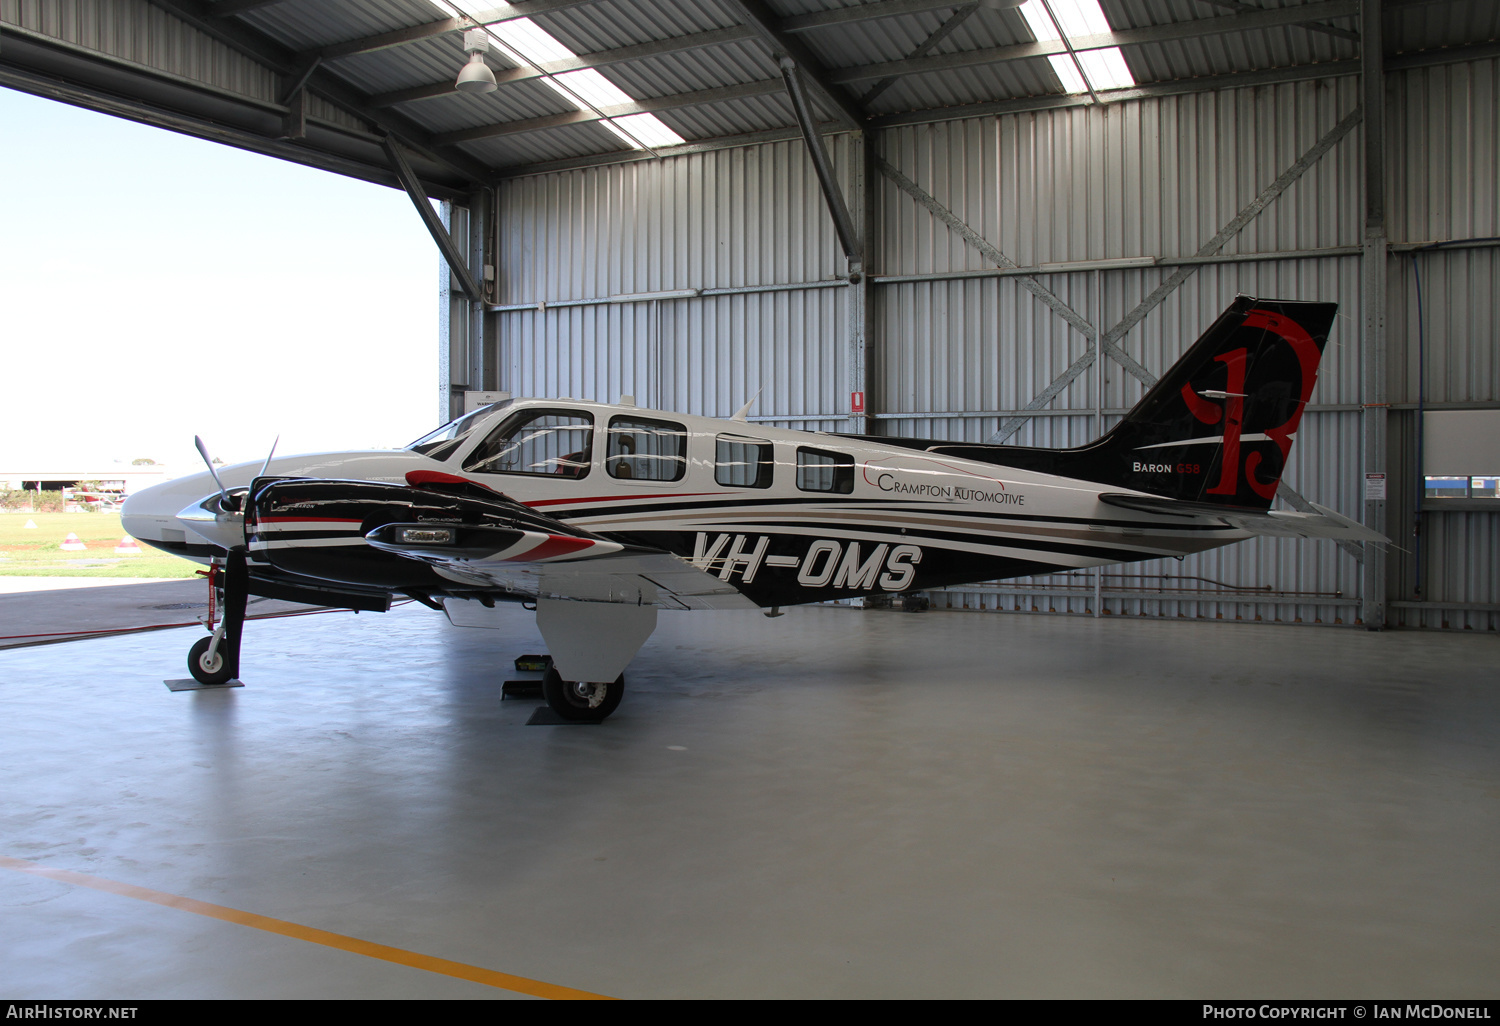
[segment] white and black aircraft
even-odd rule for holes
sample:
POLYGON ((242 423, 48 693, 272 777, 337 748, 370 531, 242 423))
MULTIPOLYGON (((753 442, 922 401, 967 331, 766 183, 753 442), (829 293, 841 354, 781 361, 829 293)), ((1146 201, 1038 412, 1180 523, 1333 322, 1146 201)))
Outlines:
POLYGON ((1062 450, 785 430, 755 424, 568 399, 511 399, 460 418, 402 449, 284 457, 179 479, 132 495, 123 508, 125 528, 142 543, 224 568, 225 624, 194 646, 188 664, 199 681, 219 684, 238 674, 240 633, 248 594, 381 612, 402 595, 443 611, 459 626, 491 626, 496 601, 534 602, 539 628, 555 660, 542 689, 553 710, 571 720, 600 721, 619 705, 625 668, 654 629, 659 609, 752 609, 916 590, 1197 552, 1261 534, 1385 541, 1383 537, 1336 512, 1290 513, 1269 510, 1315 378, 1336 305, 1238 298, 1118 425, 1090 445, 1062 450))

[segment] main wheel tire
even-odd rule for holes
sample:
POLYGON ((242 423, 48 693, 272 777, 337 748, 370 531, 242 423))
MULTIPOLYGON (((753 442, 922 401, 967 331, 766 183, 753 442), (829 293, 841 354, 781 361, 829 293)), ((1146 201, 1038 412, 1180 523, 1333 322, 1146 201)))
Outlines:
POLYGON ((208 654, 213 636, 206 636, 201 638, 192 645, 188 657, 188 668, 193 678, 204 685, 222 685, 232 679, 228 663, 224 656, 225 641, 221 639, 219 647, 210 660, 208 654))
POLYGON ((618 706, 623 695, 624 678, 622 673, 613 683, 595 683, 564 681, 556 669, 549 667, 543 678, 543 694, 550 708, 561 718, 576 722, 600 722, 610 715, 618 706))

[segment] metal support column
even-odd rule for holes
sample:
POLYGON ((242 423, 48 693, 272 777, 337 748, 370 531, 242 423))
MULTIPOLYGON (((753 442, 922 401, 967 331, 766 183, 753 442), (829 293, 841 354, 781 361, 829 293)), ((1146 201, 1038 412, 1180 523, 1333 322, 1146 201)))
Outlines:
POLYGON ((869 282, 870 269, 868 263, 873 246, 870 234, 872 206, 868 197, 872 186, 870 155, 874 142, 869 132, 854 132, 850 139, 850 163, 853 218, 853 229, 864 260, 858 264, 851 261, 848 292, 848 353, 850 404, 850 431, 865 434, 870 427, 871 401, 874 391, 870 386, 870 308, 875 291, 869 282))
MULTIPOLYGON (((438 263, 439 273, 438 306, 438 336, 437 340, 438 356, 438 424, 446 423, 454 417, 452 353, 452 311, 454 298, 450 269, 445 258, 440 255, 438 263)), ((446 225, 451 223, 451 202, 442 201, 441 221, 446 225)))
MULTIPOLYGON (((1383 71, 1381 0, 1361 0, 1361 77, 1364 130, 1363 158, 1365 193, 1365 224, 1362 261, 1362 302, 1361 389, 1363 412, 1363 462, 1365 477, 1364 524, 1379 532, 1386 532, 1387 417, 1385 309, 1387 277, 1387 253, 1384 162, 1385 86, 1383 71)), ((1361 618, 1367 629, 1380 629, 1385 625, 1387 555, 1366 542, 1361 618)))
MULTIPOLYGON (((472 340, 471 326, 474 303, 460 279, 460 272, 466 273, 466 266, 445 254, 446 273, 444 279, 446 298, 447 328, 446 349, 448 357, 449 418, 459 416, 463 411, 463 392, 479 387, 472 376, 476 355, 472 340)), ((462 206, 444 200, 441 208, 444 227, 451 238, 466 239, 468 235, 469 210, 462 206)))
POLYGON ((498 313, 488 313, 484 300, 493 295, 492 282, 494 278, 492 218, 494 194, 492 189, 481 189, 469 194, 468 269, 471 277, 482 293, 470 305, 470 387, 476 390, 493 390, 497 388, 497 343, 498 313))
MULTIPOLYGON (((1095 332, 1092 340, 1096 357, 1094 364, 1094 388, 1095 394, 1094 433, 1095 439, 1103 435, 1102 421, 1104 405, 1104 398, 1107 382, 1106 373, 1108 361, 1097 357, 1102 350, 1104 314, 1103 291, 1103 271, 1097 268, 1093 273, 1093 307, 1095 332)), ((1104 567, 1094 567, 1094 597, 1093 614, 1095 618, 1102 618, 1103 612, 1102 580, 1104 567)))

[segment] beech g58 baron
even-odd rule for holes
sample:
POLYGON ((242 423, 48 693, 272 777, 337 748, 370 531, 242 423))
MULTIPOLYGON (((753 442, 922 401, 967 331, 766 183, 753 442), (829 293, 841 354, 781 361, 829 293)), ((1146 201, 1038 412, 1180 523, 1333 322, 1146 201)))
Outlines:
POLYGON ((1192 553, 1262 534, 1386 541, 1382 536, 1327 508, 1301 514, 1269 510, 1319 366, 1337 305, 1238 298, 1117 426, 1089 445, 1061 450, 862 435, 810 433, 708 418, 567 399, 509 400, 469 413, 402 449, 283 457, 178 479, 134 494, 123 507, 124 527, 141 542, 223 569, 225 622, 191 649, 189 669, 203 683, 223 683, 236 675, 247 595, 383 612, 398 595, 421 601, 461 626, 497 626, 496 601, 534 602, 538 625, 555 661, 542 686, 549 705, 567 720, 600 721, 619 705, 626 666, 655 628, 658 609, 753 609, 908 591, 1192 553))

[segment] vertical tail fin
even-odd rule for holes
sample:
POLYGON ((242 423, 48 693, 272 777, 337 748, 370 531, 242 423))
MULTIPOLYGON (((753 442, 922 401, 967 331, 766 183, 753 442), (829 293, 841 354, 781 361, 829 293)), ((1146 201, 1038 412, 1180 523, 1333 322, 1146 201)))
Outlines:
POLYGON ((1271 506, 1304 410, 1316 382, 1318 366, 1338 304, 1260 300, 1241 295, 1230 306, 1115 428, 1090 445, 1068 451, 1059 473, 1187 501, 1262 510, 1271 506))

